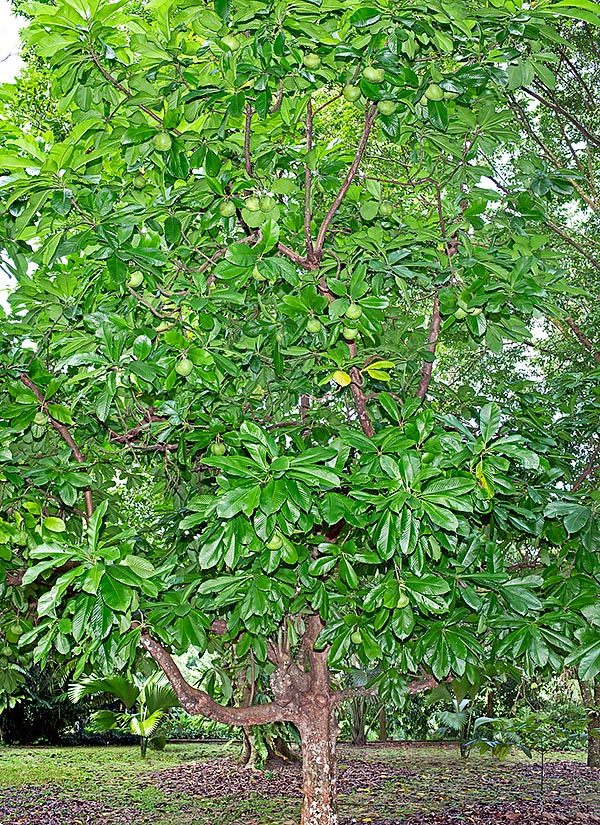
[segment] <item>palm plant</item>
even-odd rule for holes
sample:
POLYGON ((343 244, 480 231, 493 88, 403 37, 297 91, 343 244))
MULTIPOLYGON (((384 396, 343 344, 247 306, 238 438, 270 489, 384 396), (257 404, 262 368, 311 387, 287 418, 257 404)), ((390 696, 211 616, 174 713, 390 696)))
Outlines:
POLYGON ((145 758, 149 742, 169 709, 179 706, 179 702, 173 690, 162 673, 157 672, 145 679, 134 677, 129 679, 117 674, 105 677, 91 676, 69 686, 69 698, 76 703, 86 696, 96 696, 109 695, 115 697, 122 703, 122 710, 116 711, 102 708, 91 715, 90 725, 95 732, 102 732, 117 729, 131 733, 139 737, 141 757, 145 758))

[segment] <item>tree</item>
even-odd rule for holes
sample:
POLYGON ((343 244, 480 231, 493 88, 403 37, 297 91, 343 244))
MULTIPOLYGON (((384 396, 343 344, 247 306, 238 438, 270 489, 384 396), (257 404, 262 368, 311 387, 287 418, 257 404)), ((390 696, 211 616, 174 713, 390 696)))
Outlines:
POLYGON ((144 679, 136 678, 128 679, 117 674, 103 678, 89 677, 69 686, 69 698, 73 703, 77 703, 87 696, 95 697, 109 695, 117 698, 125 708, 119 711, 104 709, 95 711, 90 718, 90 723, 93 730, 100 732, 118 729, 129 732, 139 737, 141 757, 145 758, 148 746, 164 719, 166 712, 179 705, 178 698, 162 673, 155 673, 144 679))
POLYGON ((600 640, 583 612, 598 598, 596 514, 561 492, 571 462, 516 414, 482 398, 472 417, 457 415, 428 400, 437 350, 485 346, 499 354, 505 341, 528 341, 533 313, 561 316, 558 300, 566 288, 549 248, 528 239, 528 219, 484 183, 513 134, 507 127, 507 66, 523 66, 553 43, 555 8, 426 3, 274 2, 126 5, 63 0, 51 9, 35 3, 26 41, 49 62, 70 130, 64 140, 4 124, 3 235, 8 267, 17 280, 1 343, 6 373, 0 404, 5 534, 3 612, 25 623, 19 645, 42 664, 52 650, 78 658, 77 680, 87 668, 111 673, 133 661, 140 643, 163 669, 185 710, 232 725, 292 721, 301 733, 304 779, 303 825, 335 825, 335 708, 349 696, 334 679, 351 658, 370 668, 385 660, 378 689, 383 697, 430 686, 452 675, 473 680, 488 655, 518 661, 526 670, 561 667, 580 629, 593 635, 579 665, 588 679, 600 671, 600 640), (185 681, 171 654, 194 646, 211 649, 215 637, 233 643, 239 658, 249 655, 270 674, 271 702, 227 707, 185 681), (146 532, 125 523, 115 490, 151 477, 164 505, 146 532), (327 109, 341 104, 361 121, 353 146, 328 134, 327 109), (533 573, 522 567, 520 551, 534 543, 543 550, 533 573), (560 546, 567 520, 572 541, 560 546), (494 203, 494 220, 480 217, 494 203))

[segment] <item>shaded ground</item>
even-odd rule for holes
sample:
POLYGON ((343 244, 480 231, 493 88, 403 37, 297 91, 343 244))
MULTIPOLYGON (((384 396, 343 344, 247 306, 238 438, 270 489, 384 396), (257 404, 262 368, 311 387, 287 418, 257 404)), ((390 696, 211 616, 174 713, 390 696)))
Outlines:
MULTIPOLYGON (((175 746, 142 762, 135 748, 0 749, 0 825, 173 825, 296 825, 301 783, 300 767, 288 764, 256 773, 236 766, 233 752, 207 745, 175 746)), ((582 825, 600 825, 600 771, 588 770, 574 754, 557 755, 547 764, 543 807, 540 795, 540 767, 517 757, 499 763, 489 756, 472 755, 468 760, 461 760, 455 747, 372 746, 356 749, 341 746, 339 763, 340 824, 369 823, 373 825, 492 825, 582 825)))

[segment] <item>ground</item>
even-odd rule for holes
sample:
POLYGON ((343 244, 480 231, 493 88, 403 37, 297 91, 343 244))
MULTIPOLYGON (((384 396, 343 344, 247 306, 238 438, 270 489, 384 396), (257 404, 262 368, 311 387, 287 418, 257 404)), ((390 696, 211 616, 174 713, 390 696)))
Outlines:
MULTIPOLYGON (((151 753, 144 762, 134 747, 78 748, 0 748, 0 825, 173 825, 296 825, 301 781, 299 767, 285 764, 257 774, 235 765, 236 746, 197 745, 169 745, 163 753, 151 753)), ((402 743, 355 748, 340 746, 340 824, 369 823, 373 825, 489 825, 534 825, 600 823, 600 771, 586 768, 581 753, 552 754, 547 761, 544 797, 540 795, 540 764, 515 756, 501 762, 488 755, 472 754, 468 760, 462 760, 455 745, 431 745, 421 746, 402 743)))

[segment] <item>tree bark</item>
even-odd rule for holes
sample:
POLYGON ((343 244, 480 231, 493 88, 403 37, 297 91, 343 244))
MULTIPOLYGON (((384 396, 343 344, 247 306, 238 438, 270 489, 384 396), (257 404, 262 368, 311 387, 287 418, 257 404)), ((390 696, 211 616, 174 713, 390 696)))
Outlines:
POLYGON ((600 679, 596 678, 588 683, 578 678, 578 682, 583 703, 586 710, 587 720, 587 763, 588 767, 600 768, 600 679))
POLYGON ((379 742, 388 742, 387 725, 387 714, 385 706, 382 706, 379 712, 379 742))
POLYGON ((302 745, 303 787, 303 802, 301 812, 300 825, 338 825, 337 804, 336 749, 338 728, 333 709, 328 701, 324 707, 319 707, 316 702, 313 706, 314 712, 306 714, 298 726, 300 732, 302 745))

